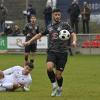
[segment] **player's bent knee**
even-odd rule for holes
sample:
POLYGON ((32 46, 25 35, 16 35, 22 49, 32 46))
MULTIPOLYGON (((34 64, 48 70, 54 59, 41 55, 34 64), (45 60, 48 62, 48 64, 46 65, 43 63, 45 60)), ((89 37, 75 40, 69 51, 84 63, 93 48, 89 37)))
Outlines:
POLYGON ((47 71, 52 71, 54 69, 52 67, 48 66, 47 69, 47 71))
POLYGON ((48 71, 52 71, 53 69, 54 64, 52 62, 48 62, 47 65, 47 69, 48 71))
POLYGON ((56 74, 56 78, 59 79, 61 79, 62 75, 61 77, 61 74, 56 74))

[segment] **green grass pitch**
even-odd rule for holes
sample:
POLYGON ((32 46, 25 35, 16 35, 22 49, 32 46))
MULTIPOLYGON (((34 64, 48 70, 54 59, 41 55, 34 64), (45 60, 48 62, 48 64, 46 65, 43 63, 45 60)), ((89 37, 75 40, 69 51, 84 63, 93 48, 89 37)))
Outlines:
MULTIPOLYGON (((14 92, 1 92, 0 95, 0 100, 100 100, 100 56, 92 55, 94 56, 86 55, 82 55, 70 56, 68 60, 68 64, 67 64, 63 75, 64 79, 63 88, 63 93, 61 97, 50 97, 51 89, 51 85, 46 73, 46 55, 37 55, 35 61, 35 68, 32 72, 32 74, 33 82, 31 86, 31 90, 28 92, 22 92, 18 90, 14 92)), ((17 65, 23 65, 24 61, 24 56, 22 55, 0 55, 0 70, 3 70, 12 66, 17 65)))

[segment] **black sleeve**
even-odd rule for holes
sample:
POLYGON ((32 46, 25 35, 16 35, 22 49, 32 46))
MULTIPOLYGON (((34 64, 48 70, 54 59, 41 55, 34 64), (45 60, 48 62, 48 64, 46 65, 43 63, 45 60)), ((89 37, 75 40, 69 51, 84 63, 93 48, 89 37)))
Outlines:
POLYGON ((46 28, 44 32, 42 32, 42 34, 43 36, 49 34, 49 32, 46 28))
POLYGON ((36 11, 35 8, 33 8, 32 13, 32 14, 36 15, 36 11))
POLYGON ((37 26, 36 33, 37 35, 40 31, 39 30, 39 26, 37 26))
POLYGON ((69 7, 67 11, 69 14, 71 10, 71 7, 69 7))
POLYGON ((80 13, 80 8, 78 4, 77 3, 75 10, 76 8, 75 13, 76 17, 78 17, 80 13))
POLYGON ((26 35, 28 34, 26 33, 30 33, 29 32, 28 24, 26 24, 23 30, 23 34, 26 35))
POLYGON ((73 33, 74 32, 70 25, 69 26, 68 22, 64 22, 63 25, 63 29, 65 29, 69 31, 71 33, 73 33))

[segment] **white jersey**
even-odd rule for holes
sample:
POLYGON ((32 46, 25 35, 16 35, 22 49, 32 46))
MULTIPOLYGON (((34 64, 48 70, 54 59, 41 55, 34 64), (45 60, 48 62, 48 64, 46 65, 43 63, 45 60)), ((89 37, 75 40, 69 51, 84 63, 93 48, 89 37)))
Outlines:
POLYGON ((3 80, 0 81, 6 82, 10 82, 11 84, 11 82, 17 84, 24 84, 22 85, 27 86, 31 84, 32 80, 31 75, 30 74, 26 75, 24 75, 23 76, 22 71, 24 68, 20 66, 14 66, 14 67, 7 69, 3 71, 4 75, 5 76, 3 80))

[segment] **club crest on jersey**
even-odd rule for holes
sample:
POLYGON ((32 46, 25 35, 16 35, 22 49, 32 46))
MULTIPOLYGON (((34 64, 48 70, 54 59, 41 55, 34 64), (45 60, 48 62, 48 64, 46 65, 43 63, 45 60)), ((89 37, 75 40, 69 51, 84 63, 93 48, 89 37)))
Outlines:
POLYGON ((61 29, 63 28, 59 27, 58 26, 57 31, 61 31, 61 29))

